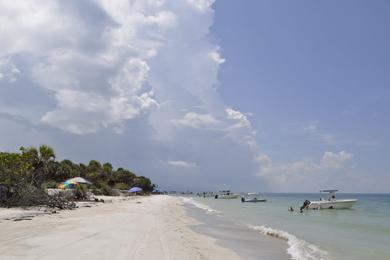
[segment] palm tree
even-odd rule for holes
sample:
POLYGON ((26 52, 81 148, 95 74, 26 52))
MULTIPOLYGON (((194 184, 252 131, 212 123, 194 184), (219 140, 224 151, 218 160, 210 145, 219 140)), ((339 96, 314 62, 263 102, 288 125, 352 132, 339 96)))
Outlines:
POLYGON ((47 145, 41 145, 39 148, 39 156, 41 161, 45 164, 46 164, 51 161, 54 161, 55 157, 55 154, 54 149, 47 145))
POLYGON ((49 171, 49 163, 53 162, 55 158, 55 154, 54 150, 50 147, 46 145, 42 145, 39 147, 39 151, 34 147, 27 148, 21 147, 22 155, 26 161, 30 164, 31 168, 31 184, 37 187, 40 187, 49 171))

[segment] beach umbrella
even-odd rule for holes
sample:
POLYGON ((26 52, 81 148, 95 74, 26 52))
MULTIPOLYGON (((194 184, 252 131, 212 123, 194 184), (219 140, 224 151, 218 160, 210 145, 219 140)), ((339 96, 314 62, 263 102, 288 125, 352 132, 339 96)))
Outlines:
POLYGON ((64 184, 68 184, 66 183, 73 184, 92 184, 92 183, 81 177, 76 177, 69 179, 64 182, 64 184))
POLYGON ((74 188, 77 184, 78 186, 78 183, 70 182, 66 182, 62 183, 57 187, 61 189, 65 189, 74 188))
POLYGON ((88 181, 81 177, 76 177, 67 180, 58 187, 62 189, 69 188, 73 188, 78 185, 81 184, 92 184, 92 183, 88 181))
POLYGON ((127 191, 130 193, 134 193, 141 192, 143 189, 139 187, 133 187, 127 191))
POLYGON ((77 185, 77 183, 69 182, 64 182, 62 185, 63 188, 72 188, 77 185))

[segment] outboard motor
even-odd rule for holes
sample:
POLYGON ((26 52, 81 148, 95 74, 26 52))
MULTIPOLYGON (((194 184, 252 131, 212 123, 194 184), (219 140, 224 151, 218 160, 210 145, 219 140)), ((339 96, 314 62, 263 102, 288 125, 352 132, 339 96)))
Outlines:
POLYGON ((241 197, 241 202, 245 202, 245 198, 243 197, 241 197))
POLYGON ((311 202, 309 200, 305 200, 303 204, 300 208, 300 211, 304 210, 302 209, 307 209, 307 208, 310 204, 311 202))
POLYGON ((215 195, 215 199, 218 199, 218 195, 215 195))

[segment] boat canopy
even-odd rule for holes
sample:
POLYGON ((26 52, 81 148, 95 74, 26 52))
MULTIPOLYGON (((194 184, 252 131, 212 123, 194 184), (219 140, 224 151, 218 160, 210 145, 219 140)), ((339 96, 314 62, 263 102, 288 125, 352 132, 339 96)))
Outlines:
POLYGON ((320 190, 320 192, 328 192, 331 193, 339 191, 337 190, 320 190))

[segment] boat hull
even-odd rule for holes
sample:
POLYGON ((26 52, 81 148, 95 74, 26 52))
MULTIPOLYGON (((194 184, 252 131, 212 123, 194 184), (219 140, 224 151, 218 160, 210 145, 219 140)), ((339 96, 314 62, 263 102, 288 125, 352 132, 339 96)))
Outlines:
POLYGON ((251 203, 260 202, 265 202, 268 200, 264 199, 243 199, 242 202, 253 202, 251 203))
POLYGON ((239 195, 235 195, 233 194, 231 195, 217 195, 216 194, 215 199, 237 199, 239 195))
POLYGON ((352 207, 357 201, 358 200, 352 199, 348 200, 344 200, 326 201, 313 201, 309 203, 308 209, 348 209, 352 207))

